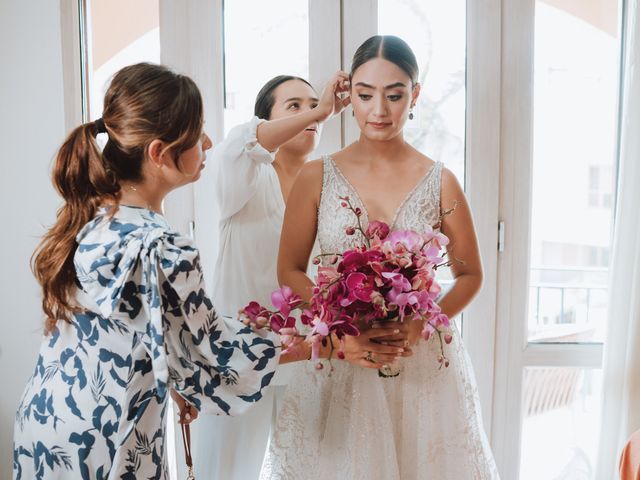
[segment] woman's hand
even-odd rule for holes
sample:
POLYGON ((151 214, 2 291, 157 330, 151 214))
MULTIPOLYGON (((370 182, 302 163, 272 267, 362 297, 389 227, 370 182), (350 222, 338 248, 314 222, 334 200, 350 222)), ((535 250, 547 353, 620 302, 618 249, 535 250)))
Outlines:
POLYGON ((360 336, 345 336, 343 351, 345 356, 344 360, 356 365, 366 368, 379 369, 388 364, 391 364, 399 358, 411 356, 413 352, 405 344, 408 339, 409 331, 408 326, 401 323, 392 325, 386 324, 378 327, 374 326, 361 332, 360 336), (387 339, 388 344, 382 343, 381 339, 387 339))
POLYGON ((376 341, 386 345, 410 347, 416 345, 422 337, 422 331, 424 327, 424 320, 420 319, 415 319, 409 316, 407 316, 404 321, 401 322, 397 319, 397 324, 403 331, 399 334, 387 337, 379 338, 376 341))
POLYGON ((326 85, 321 95, 319 103, 315 110, 319 116, 318 121, 321 122, 325 121, 331 117, 342 112, 343 109, 350 104, 351 100, 349 96, 343 96, 341 95, 349 91, 349 77, 347 73, 339 70, 329 81, 326 85))
POLYGON ((408 345, 412 346, 416 345, 422 337, 422 332, 424 327, 425 321, 421 319, 409 319, 408 322, 409 326, 408 345))
POLYGON ((198 411, 181 396, 175 390, 171 389, 170 392, 172 398, 176 403, 178 407, 179 415, 179 424, 189 424, 198 417, 198 411))

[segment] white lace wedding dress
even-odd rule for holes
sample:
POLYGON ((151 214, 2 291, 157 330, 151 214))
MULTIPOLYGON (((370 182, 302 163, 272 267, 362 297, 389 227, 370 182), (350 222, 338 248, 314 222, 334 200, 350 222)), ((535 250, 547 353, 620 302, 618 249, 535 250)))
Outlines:
MULTIPOLYGON (((499 479, 497 469, 482 424, 480 406, 472 367, 458 331, 454 328, 454 341, 445 347, 450 367, 438 369, 439 344, 436 337, 415 347, 413 356, 402 360, 402 371, 398 377, 381 379, 376 370, 360 368, 344 361, 333 360, 335 370, 329 377, 328 368, 318 371, 311 362, 299 363, 286 393, 262 470, 261 479, 310 480, 314 479, 375 480, 404 480, 425 479, 454 480, 499 479)), ((345 235, 345 228, 353 223, 352 213, 340 206, 339 196, 349 195, 353 202, 363 210, 364 224, 368 222, 366 210, 356 191, 329 157, 325 157, 322 194, 318 214, 318 238, 322 252, 342 252, 363 239, 345 235)), ((440 183, 442 164, 437 162, 400 205, 390 228, 423 231, 426 225, 436 225, 440 212, 440 183)))

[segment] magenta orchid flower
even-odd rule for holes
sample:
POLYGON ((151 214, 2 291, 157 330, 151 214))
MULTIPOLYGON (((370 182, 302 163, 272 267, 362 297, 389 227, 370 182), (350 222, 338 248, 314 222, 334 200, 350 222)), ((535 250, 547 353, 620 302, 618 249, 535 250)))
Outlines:
POLYGON ((284 317, 288 317, 292 309, 294 309, 302 302, 299 296, 295 294, 291 288, 287 286, 283 286, 283 287, 273 292, 271 296, 271 301, 275 308, 281 312, 284 317))
POLYGON ((398 230, 393 232, 387 237, 386 242, 390 243, 392 246, 396 247, 399 245, 403 245, 408 251, 412 252, 416 252, 423 246, 424 242, 423 237, 416 232, 407 230, 398 230))
POLYGON ((390 282, 392 289, 398 292, 407 292, 411 290, 411 284, 405 276, 400 273, 388 272, 383 272, 382 277, 390 280, 390 282))
POLYGON ((388 235, 390 230, 388 225, 386 223, 379 221, 371 221, 368 225, 366 232, 366 236, 370 239, 376 238, 379 240, 384 240, 388 235))
POLYGON ((282 329, 289 328, 294 328, 296 323, 295 318, 290 316, 285 318, 282 314, 276 313, 272 313, 269 319, 269 323, 271 327, 272 331, 277 332, 275 333, 280 333, 282 329))
POLYGON ((348 300, 351 302, 358 300, 365 302, 371 302, 371 296, 374 291, 374 286, 371 278, 363 273, 355 272, 348 275, 345 282, 348 292, 348 300))
POLYGON ((362 252, 355 250, 346 251, 343 258, 338 267, 338 272, 343 273, 349 273, 355 271, 359 268, 363 267, 368 262, 365 256, 362 252))

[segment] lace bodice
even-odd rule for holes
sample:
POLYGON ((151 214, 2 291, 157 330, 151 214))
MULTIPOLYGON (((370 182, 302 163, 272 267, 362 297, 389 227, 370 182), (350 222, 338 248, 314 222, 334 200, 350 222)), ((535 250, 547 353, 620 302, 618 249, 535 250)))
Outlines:
MULTIPOLYGON (((370 219, 366 207, 359 196, 357 191, 336 165, 331 156, 326 155, 323 159, 323 181, 322 190, 318 212, 318 239, 322 253, 339 252, 363 243, 362 234, 358 232, 352 236, 345 235, 345 229, 354 224, 353 214, 347 209, 341 207, 340 197, 349 196, 353 205, 359 207, 363 210, 362 221, 365 228, 370 219)), ((396 211, 390 226, 391 230, 403 229, 412 230, 420 232, 425 230, 427 226, 437 226, 440 216, 440 191, 442 163, 437 161, 410 192, 396 211)))

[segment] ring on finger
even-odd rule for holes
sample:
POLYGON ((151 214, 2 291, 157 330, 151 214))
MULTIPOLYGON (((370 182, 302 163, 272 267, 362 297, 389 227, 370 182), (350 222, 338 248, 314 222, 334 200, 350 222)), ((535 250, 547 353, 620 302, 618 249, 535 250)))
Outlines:
POLYGON ((369 361, 370 362, 374 363, 373 356, 372 358, 372 353, 371 351, 367 351, 367 356, 366 354, 365 360, 369 361))

